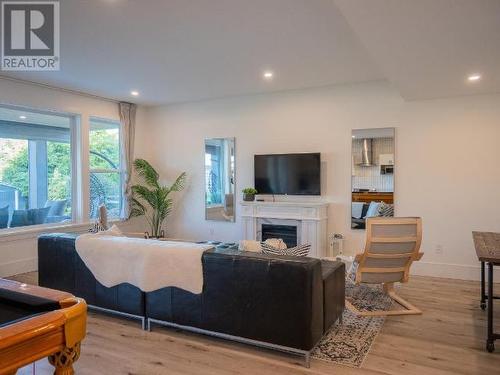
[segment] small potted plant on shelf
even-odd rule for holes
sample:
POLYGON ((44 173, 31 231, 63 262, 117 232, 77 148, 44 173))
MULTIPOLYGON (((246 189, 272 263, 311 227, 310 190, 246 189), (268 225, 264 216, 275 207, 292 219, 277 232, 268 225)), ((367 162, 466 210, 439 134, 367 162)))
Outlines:
POLYGON ((250 201, 248 202, 254 201, 255 197, 256 193, 257 195, 257 190, 254 188, 246 188, 242 190, 243 194, 243 200, 246 201, 250 201))

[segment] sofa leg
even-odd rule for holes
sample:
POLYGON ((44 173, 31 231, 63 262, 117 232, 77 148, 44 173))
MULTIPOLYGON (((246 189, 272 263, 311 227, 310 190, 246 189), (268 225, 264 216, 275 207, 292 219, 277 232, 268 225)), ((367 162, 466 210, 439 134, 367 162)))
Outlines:
POLYGON ((308 352, 310 351, 306 352, 304 356, 305 356, 305 366, 306 368, 310 368, 310 352, 308 352))

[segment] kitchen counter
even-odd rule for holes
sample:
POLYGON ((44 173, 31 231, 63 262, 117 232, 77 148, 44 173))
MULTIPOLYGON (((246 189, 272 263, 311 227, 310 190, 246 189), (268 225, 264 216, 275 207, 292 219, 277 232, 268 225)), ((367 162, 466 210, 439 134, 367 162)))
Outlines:
POLYGON ((386 203, 393 204, 394 202, 394 192, 375 192, 369 191, 367 192, 352 192, 352 202, 361 202, 368 203, 372 201, 376 201, 380 202, 381 201, 386 203))

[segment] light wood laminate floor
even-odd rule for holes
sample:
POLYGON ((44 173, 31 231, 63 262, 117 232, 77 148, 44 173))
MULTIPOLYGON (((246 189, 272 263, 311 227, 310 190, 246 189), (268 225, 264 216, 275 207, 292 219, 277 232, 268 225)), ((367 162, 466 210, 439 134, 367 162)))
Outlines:
MULTIPOLYGON (((77 374, 188 374, 197 375, 254 374, 258 375, 275 374, 416 374, 420 375, 433 374, 500 374, 500 342, 498 344, 499 351, 491 354, 485 351, 486 313, 480 310, 478 301, 479 293, 479 283, 426 277, 412 277, 411 281, 400 288, 399 293, 424 311, 423 316, 388 317, 361 369, 356 369, 313 360, 310 369, 302 368, 300 359, 295 357, 197 335, 179 332, 171 329, 155 328, 153 332, 142 331, 138 322, 91 312, 88 321, 88 335, 82 346, 82 356, 76 366, 77 374)), ((36 363, 36 375, 50 374, 52 369, 45 360, 36 363)), ((37 275, 32 273, 18 276, 20 281, 33 283, 37 275)), ((495 313, 496 320, 500 325, 500 302, 495 313)), ((24 375, 31 374, 31 367, 23 369, 18 373, 24 375)))

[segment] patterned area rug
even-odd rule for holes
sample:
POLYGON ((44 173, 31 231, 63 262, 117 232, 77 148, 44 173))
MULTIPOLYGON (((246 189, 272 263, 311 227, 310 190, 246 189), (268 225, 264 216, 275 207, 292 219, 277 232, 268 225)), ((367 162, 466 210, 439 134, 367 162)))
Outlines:
MULTIPOLYGON (((373 342, 380 331, 385 320, 385 317, 360 317, 345 309, 343 317, 343 323, 335 325, 312 352, 312 357, 321 360, 354 367, 360 367, 369 351, 373 342)), ((363 285, 356 286, 348 279, 346 279, 346 296, 354 306, 361 310, 388 310, 392 305, 392 300, 385 294, 380 286, 373 286, 363 285)))

